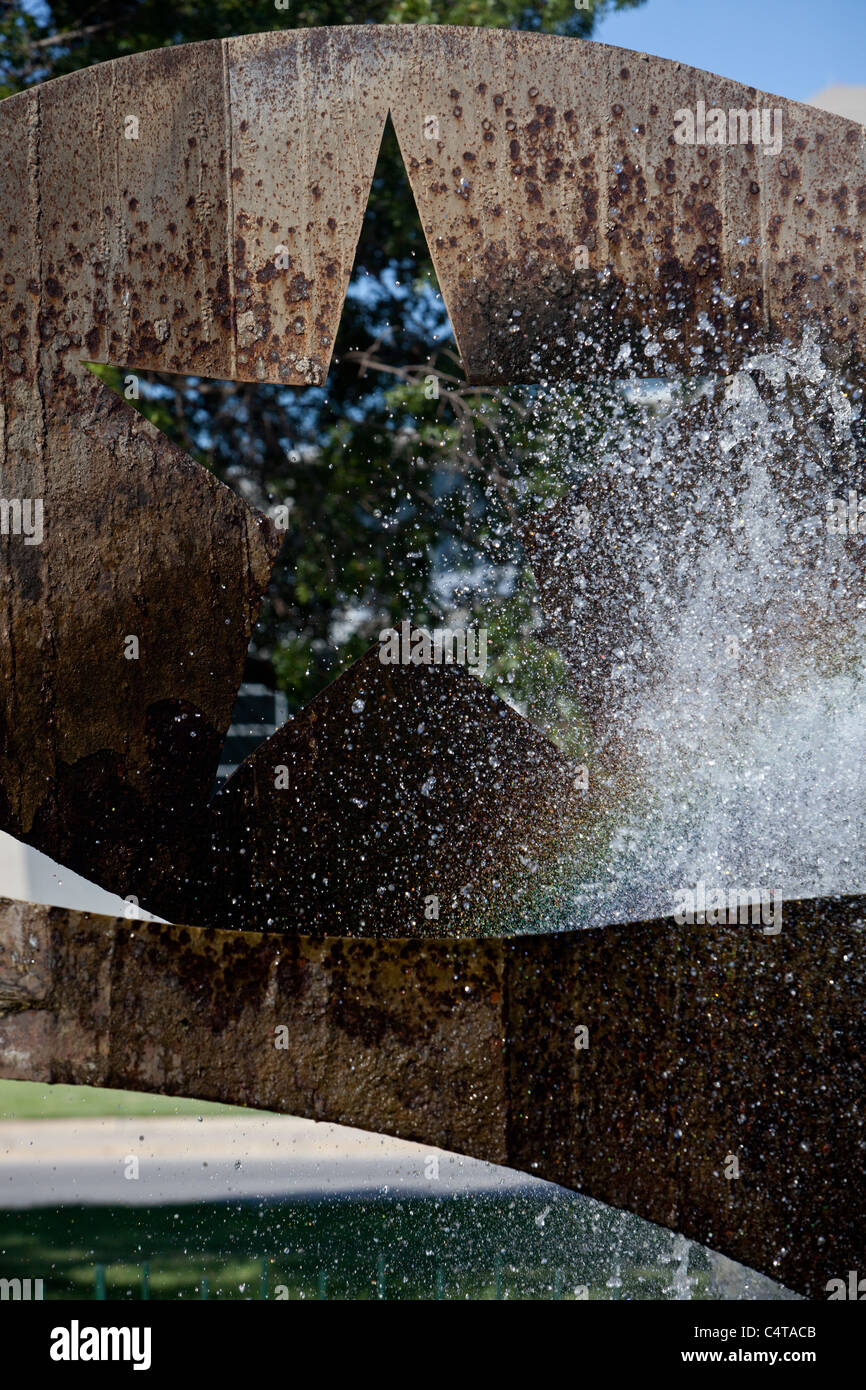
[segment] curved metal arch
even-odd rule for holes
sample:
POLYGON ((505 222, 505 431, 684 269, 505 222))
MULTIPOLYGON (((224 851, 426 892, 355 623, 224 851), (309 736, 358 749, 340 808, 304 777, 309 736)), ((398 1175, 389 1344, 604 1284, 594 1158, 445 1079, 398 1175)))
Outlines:
POLYGON ((320 383, 327 373, 386 116, 390 113, 469 379, 510 382, 576 373, 574 352, 590 324, 606 350, 642 327, 678 329, 664 349, 670 361, 692 368, 699 347, 707 364, 726 370, 761 336, 797 336, 814 321, 841 355, 863 355, 866 186, 866 130, 854 122, 670 61, 578 39, 478 28, 348 26, 245 36, 129 56, 59 79, 0 103, 3 146, 21 145, 20 167, 7 166, 6 242, 10 212, 26 247, 18 272, 27 279, 38 247, 42 278, 52 285, 49 308, 92 358, 147 368, 271 382, 320 383), (716 144, 712 110, 736 116, 736 143, 716 144), (762 129, 739 117, 767 113, 773 143, 738 143, 762 129), (685 112, 696 116, 695 144, 676 143, 685 112))
MULTIPOLYGON (((0 271, 2 398, 0 457, 4 495, 46 499, 49 545, 4 550, 0 806, 3 822, 67 860, 91 841, 141 842, 141 875, 157 854, 168 871, 172 841, 157 834, 200 809, 276 544, 270 528, 88 376, 83 361, 304 385, 326 376, 382 129, 390 111, 468 374, 487 381, 574 374, 581 333, 607 354, 637 330, 677 328, 669 360, 729 367, 752 342, 817 324, 837 356, 863 359, 864 129, 849 122, 670 63, 590 43, 495 31, 360 27, 234 39, 124 58, 0 102, 0 271), (755 146, 676 145, 675 114, 702 101, 724 109, 779 108, 786 136, 778 158, 755 146), (123 666, 122 641, 135 632, 156 658, 142 667, 123 666), (109 827, 86 816, 106 801, 122 812, 109 827)), ((684 934, 668 924, 512 942, 324 941, 194 928, 135 928, 32 907, 2 909, 2 1057, 7 1074, 181 1090, 368 1123, 505 1160, 672 1224, 810 1293, 856 1262, 862 1215, 860 958, 863 909, 857 902, 801 907, 775 956, 733 931, 684 934), (243 1042, 265 998, 290 1011, 301 1075, 289 1087, 266 1048, 251 1056, 243 1042), (748 1181, 734 1190, 713 1171, 743 1112, 753 1128, 748 1181), (592 1008, 605 1044, 579 1072, 572 1031, 592 1008), (805 985, 791 1044, 790 970, 805 985), (792 1124, 808 1126, 809 1153, 789 1153, 792 1124), (788 1243, 791 1224, 826 1240, 788 1243), (472 1003, 454 1001, 455 972, 472 1003)))

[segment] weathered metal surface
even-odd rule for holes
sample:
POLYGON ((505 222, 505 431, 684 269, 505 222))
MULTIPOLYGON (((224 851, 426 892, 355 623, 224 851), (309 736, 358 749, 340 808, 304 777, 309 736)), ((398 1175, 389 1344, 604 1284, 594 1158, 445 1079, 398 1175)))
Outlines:
POLYGON ((41 547, 7 536, 0 812, 5 827, 118 891, 147 893, 160 840, 199 815, 274 543, 264 524, 90 379, 81 360, 303 384, 324 379, 386 113, 390 109, 469 374, 483 380, 574 373, 576 335, 665 331, 668 355, 704 344, 704 362, 730 366, 731 335, 751 344, 760 331, 796 332, 816 315, 828 339, 856 348, 862 325, 864 154, 861 127, 669 63, 575 40, 474 29, 349 26, 212 42, 132 56, 66 77, 0 103, 0 139, 6 155, 2 188, 2 489, 5 497, 43 500, 47 538, 41 547), (783 112, 779 157, 754 146, 675 145, 674 114, 703 100, 783 112), (144 655, 137 664, 122 658, 124 636, 137 636, 144 655), (219 634, 222 658, 204 644, 206 633, 219 634), (141 852, 117 849, 133 836, 141 852))
POLYGON ((589 833, 591 792, 582 789, 577 767, 462 666, 382 665, 377 645, 249 757, 214 799, 186 873, 170 872, 163 884, 152 886, 147 901, 160 915, 219 927, 261 929, 265 926, 332 935, 473 935, 556 918, 558 880, 579 832, 589 833))
POLYGON ((863 354, 866 184, 866 133, 855 123, 668 61, 581 40, 477 28, 342 26, 235 38, 130 56, 63 78, 2 103, 8 140, 22 139, 32 154, 25 181, 9 180, 12 204, 33 233, 35 220, 54 221, 58 244, 44 250, 41 273, 52 300, 95 360, 263 381, 322 382, 327 371, 386 113, 392 116, 467 373, 473 380, 514 382, 592 369, 624 340, 638 342, 630 370, 658 370, 637 331, 646 328, 674 365, 724 370, 760 335, 799 336, 806 321, 816 322, 841 355, 863 354), (781 112, 781 145, 675 143, 675 113, 700 103, 726 111, 781 112))
MULTIPOLYGON (((120 894, 145 896, 156 854, 169 866, 173 842, 206 805, 242 671, 249 639, 276 549, 270 524, 253 516, 243 503, 147 425, 133 424, 116 397, 92 378, 76 390, 82 418, 76 431, 49 423, 30 458, 21 450, 0 465, 4 495, 44 500, 44 544, 25 548, 21 536, 3 536, 0 578, 0 826, 120 894)), ((29 428, 45 403, 37 393, 29 428)))
POLYGON ((29 277, 33 294, 43 285, 54 329, 72 337, 75 358, 230 379, 319 384, 327 372, 386 115, 377 38, 349 29, 247 37, 184 46, 118 59, 7 99, 1 104, 4 143, 21 143, 22 167, 9 173, 2 210, 29 243, 39 245, 39 274, 29 277))
MULTIPOLYGON (((70 141, 81 145, 83 160, 106 151, 77 125, 62 82, 0 105, 0 145, 4 152, 0 286, 0 496, 10 505, 41 507, 41 534, 24 535, 11 512, 0 540, 0 826, 122 895, 143 893, 154 858, 170 864, 173 840, 206 803, 261 597, 279 543, 273 528, 102 385, 81 363, 97 350, 98 326, 107 316, 106 300, 130 274, 123 236, 114 237, 117 192, 101 165, 82 170, 69 160, 70 141), (110 213, 99 224, 100 189, 110 213)), ((167 195, 179 219, 199 185, 200 171, 191 165, 166 172, 167 195)), ((99 126, 102 73, 81 75, 94 100, 88 114, 99 126)), ((138 265, 133 273, 141 296, 158 293, 138 265)), ((132 342, 137 309, 130 295, 126 340, 132 342)), ((159 269, 160 290, 172 291, 170 267, 159 269)), ((192 309, 200 283, 196 270, 187 297, 192 309)), ((200 244, 190 248, 191 266, 203 252, 200 244)), ((122 134, 115 157, 129 156, 122 134)))
POLYGON ((319 939, 130 923, 22 904, 0 905, 0 1072, 13 1077, 125 1087, 230 1101, 373 1129, 517 1167, 672 1227, 812 1297, 826 1297, 825 1283, 862 1264, 864 1200, 863 1067, 864 899, 786 903, 781 934, 767 937, 756 927, 677 926, 668 920, 566 934, 481 941, 319 939), (578 1027, 588 1028, 588 1048, 575 1048, 578 1027), (734 1156, 741 1176, 725 1177, 734 1156))
POLYGON ((382 78, 390 70, 390 42, 374 29, 345 28, 266 34, 228 40, 225 45, 231 148, 232 264, 237 320, 236 374, 241 379, 321 384, 328 370, 387 113, 387 84, 382 78))
POLYGON ((592 370, 625 340, 636 346, 629 369, 658 372, 657 344, 676 367, 728 370, 744 347, 816 324, 839 358, 862 357, 866 157, 862 127, 659 59, 541 35, 362 26, 211 43, 122 59, 0 103, 1 484, 4 498, 43 500, 45 539, 3 536, 0 737, 0 824, 118 892, 144 895, 204 843, 218 873, 192 875, 207 919, 257 927, 273 919, 296 933, 141 926, 9 903, 0 914, 0 1068, 8 1075, 153 1089, 239 1101, 375 1128, 516 1165, 675 1227, 814 1296, 862 1259, 862 903, 787 905, 783 935, 658 923, 564 936, 488 941, 351 939, 355 932, 455 931, 529 907, 562 837, 580 825, 568 764, 461 671, 357 665, 242 769, 206 820, 201 814, 276 541, 269 527, 87 375, 83 361, 293 384, 320 383, 326 375, 383 124, 390 110, 469 377, 510 382, 592 370), (720 107, 782 110, 780 154, 749 146, 675 145, 674 114, 703 100, 720 107), (727 1154, 740 1158, 741 1178, 723 1177, 727 1154), (344 939, 296 935, 337 925, 344 939), (590 1049, 574 1050, 577 1026, 589 1027, 590 1049), (139 639, 139 659, 125 660, 128 635, 139 639))
POLYGON ((624 342, 636 342, 629 370, 654 376, 660 360, 645 350, 662 348, 661 360, 683 367, 726 371, 761 335, 798 337, 810 320, 845 353, 863 355, 866 185, 866 132, 862 126, 673 62, 592 42, 479 28, 460 31, 433 29, 413 40, 391 100, 391 113, 467 372, 475 380, 514 383, 596 369, 624 342), (710 108, 780 111, 782 142, 778 156, 752 145, 676 144, 674 115, 683 108, 695 113, 700 99, 710 108), (436 121, 437 138, 427 139, 430 117, 436 121))
POLYGON ((445 1139, 450 1148, 502 1162, 506 1155, 506 1079, 502 1059, 503 954, 500 942, 313 939, 279 933, 231 932, 174 927, 153 934, 107 918, 3 901, 0 907, 0 1070, 5 1075, 157 1091, 215 1097, 408 1137, 445 1139))
POLYGON ((786 901, 780 934, 765 935, 755 926, 678 925, 668 920, 507 942, 509 1100, 509 1163, 671 1227, 814 1298, 827 1298, 825 1284, 863 1252, 866 1207, 866 1137, 863 1132, 866 899, 786 901), (575 1050, 575 1029, 589 1028, 589 1049, 575 1050))

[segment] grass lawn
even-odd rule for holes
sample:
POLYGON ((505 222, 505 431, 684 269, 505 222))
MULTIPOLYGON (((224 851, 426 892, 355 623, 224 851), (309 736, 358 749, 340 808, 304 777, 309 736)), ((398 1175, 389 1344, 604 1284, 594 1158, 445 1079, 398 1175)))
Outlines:
MULTIPOLYGON (((310 1202, 256 1201, 171 1205, 154 1208, 76 1207, 0 1211, 0 1278, 43 1279, 45 1299, 217 1299, 557 1299, 648 1299, 672 1296, 671 1234, 568 1193, 542 1194, 498 1196, 491 1194, 415 1199, 334 1197, 310 1202)), ((708 1270, 705 1252, 694 1246, 690 1262, 693 1297, 706 1297, 708 1270)))
POLYGON ((64 1085, 47 1085, 33 1082, 0 1080, 0 1120, 113 1116, 127 1116, 144 1117, 154 1115, 238 1115, 251 1112, 242 1108, 219 1103, 110 1089, 64 1085))
MULTIPOLYGON (((669 1233, 567 1193, 461 1195, 438 1200, 332 1198, 313 1202, 237 1201, 151 1208, 81 1207, 0 1210, 0 1278, 42 1278, 48 1299, 92 1298, 100 1287, 108 1299, 293 1298, 574 1298, 577 1285, 588 1287, 590 1299, 667 1297, 671 1274, 669 1233), (611 1249, 622 1252, 614 1261, 615 1287, 608 1287, 611 1249)), ((241 1107, 118 1090, 0 1080, 0 1120, 125 1116, 245 1115, 241 1107)), ((700 1297, 706 1285, 706 1259, 695 1249, 696 1294, 700 1297)))

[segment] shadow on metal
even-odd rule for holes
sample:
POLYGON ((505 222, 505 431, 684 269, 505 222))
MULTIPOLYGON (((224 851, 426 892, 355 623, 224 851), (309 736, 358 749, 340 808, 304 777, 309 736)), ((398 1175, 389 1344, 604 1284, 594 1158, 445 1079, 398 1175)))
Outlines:
POLYGON ((670 336, 671 362, 725 373, 757 342, 778 342, 815 326, 831 362, 863 369, 866 134, 857 124, 669 62, 592 43, 481 29, 352 26, 232 39, 126 57, 0 102, 1 477, 3 497, 44 502, 44 543, 0 537, 0 826, 105 886, 225 926, 339 929, 340 937, 128 923, 6 902, 0 927, 0 1070, 7 1076, 125 1086, 251 1103, 416 1138, 527 1170, 676 1228, 814 1297, 862 1256, 862 902, 788 903, 784 931, 648 923, 573 934, 502 939, 406 939, 532 914, 560 838, 581 830, 585 805, 570 795, 568 762, 464 672, 387 670, 366 657, 242 766, 208 811, 209 792, 279 535, 88 374, 85 361, 300 386, 325 381, 384 122, 390 112, 468 377, 505 383, 597 372, 642 330, 670 336), (778 111, 786 136, 778 159, 759 143, 677 144, 674 116, 703 102, 709 87, 721 108, 778 111), (289 772, 289 797, 269 785, 277 757, 289 772), (460 901, 477 874, 482 902, 460 901), (739 1157, 740 1178, 725 1178, 728 1155, 739 1157))

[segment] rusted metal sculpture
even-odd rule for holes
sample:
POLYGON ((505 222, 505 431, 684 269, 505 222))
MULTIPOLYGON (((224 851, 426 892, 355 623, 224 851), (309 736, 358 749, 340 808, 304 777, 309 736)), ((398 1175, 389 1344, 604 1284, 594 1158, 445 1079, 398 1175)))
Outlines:
MULTIPOLYGON (((574 40, 483 30, 352 26, 227 40, 124 58, 0 102, 0 391, 0 475, 3 497, 43 502, 43 543, 3 534, 0 718, 0 825, 110 888, 198 927, 144 927, 8 904, 0 917, 0 1067, 9 1075, 126 1085, 252 1102, 421 1138, 525 1168, 674 1226, 809 1293, 857 1262, 862 1215, 860 903, 801 905, 779 941, 735 929, 655 925, 506 941, 408 941, 408 936, 517 925, 556 884, 557 840, 587 826, 585 798, 566 759, 463 671, 358 664, 249 760, 211 807, 207 798, 249 637, 280 539, 272 527, 166 441, 88 373, 85 361, 266 382, 321 384, 328 368, 384 122, 392 118, 468 377, 485 383, 592 374, 625 347, 664 337, 668 361, 686 370, 729 371, 756 342, 778 342, 814 325, 829 359, 859 372, 864 356, 866 138, 853 123, 661 60, 574 40), (769 159, 758 143, 677 143, 677 112, 698 110, 710 84, 719 108, 779 112, 785 155, 769 159), (728 1150, 745 1156, 740 1185, 717 1176, 728 1150), (589 1026, 600 1045, 575 1053, 575 1026, 589 1026), (273 1049, 272 1027, 286 1023, 289 1052, 273 1049)), ((653 356, 633 352, 632 368, 654 372, 653 356)))
POLYGON ((516 1167, 633 1211, 721 1250, 811 1297, 824 1298, 826 1281, 859 1265, 866 1184, 861 1117, 864 1085, 864 899, 787 904, 784 930, 776 937, 751 927, 633 923, 573 933, 488 940, 351 939, 159 926, 8 902, 0 904, 0 1051, 5 1075, 227 1100, 386 1132, 516 1167), (575 1047, 584 1028, 590 1046, 575 1047), (728 1177, 734 1157, 741 1176, 728 1177))
POLYGON ((577 771, 548 741, 463 667, 382 665, 377 647, 255 751, 215 797, 201 821, 185 870, 153 885, 149 898, 168 919, 255 930, 268 926, 327 935, 479 935, 524 923, 543 910, 554 914, 564 848, 586 822, 592 793, 581 790, 577 771))

